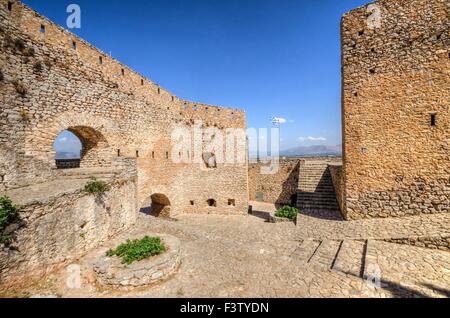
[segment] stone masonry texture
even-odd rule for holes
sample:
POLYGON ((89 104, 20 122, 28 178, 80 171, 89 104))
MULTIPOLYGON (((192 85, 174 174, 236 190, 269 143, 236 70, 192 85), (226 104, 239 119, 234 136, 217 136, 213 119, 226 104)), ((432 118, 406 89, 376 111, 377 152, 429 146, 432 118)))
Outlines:
MULTIPOLYGON (((110 167, 115 157, 131 157, 137 159, 139 206, 156 193, 165 198, 170 205, 170 215, 175 216, 181 213, 215 213, 242 214, 247 212, 248 202, 248 182, 247 159, 235 164, 218 163, 215 168, 208 168, 203 161, 193 162, 194 157, 201 158, 202 154, 189 148, 173 152, 172 132, 178 128, 186 129, 192 138, 191 144, 201 143, 206 146, 206 141, 194 134, 194 128, 208 130, 213 137, 217 132, 225 135, 228 128, 246 129, 246 115, 242 111, 185 101, 175 96, 29 8, 18 1, 1 1, 0 2, 0 100, 0 192, 54 179, 57 175, 53 145, 58 134, 67 129, 79 138, 82 144, 81 168, 110 167), (184 163, 174 163, 173 157, 187 158, 184 163), (217 201, 213 208, 207 204, 210 199, 217 201), (12 10, 8 11, 8 2, 12 2, 12 10)), ((236 151, 246 154, 246 141, 244 135, 244 142, 235 142, 236 151)))
POLYGON ((190 102, 180 99, 19 2, 0 0, 0 196, 7 195, 20 205, 20 222, 11 229, 13 241, 7 245, 1 244, 0 257, 0 284, 13 283, 27 277, 45 275, 60 266, 77 258, 135 224, 139 210, 145 211, 150 200, 151 207, 159 207, 161 216, 173 218, 186 213, 215 214, 246 214, 248 210, 248 190, 247 147, 245 138, 246 116, 243 111, 190 102), (80 169, 57 170, 54 145, 57 136, 66 129, 77 136, 82 144, 80 169), (107 177, 111 189, 103 196, 88 195, 83 189, 91 176, 107 177), (235 161, 215 160, 225 157, 215 145, 221 135, 227 141, 225 151, 236 156, 235 161), (173 138, 176 131, 186 132, 183 147, 176 148, 178 139, 173 138), (202 152, 207 152, 214 160, 214 166, 204 162, 202 152), (243 131, 243 138, 236 134, 233 128, 243 131))
POLYGON ((345 192, 344 213, 348 219, 426 214, 450 211, 450 146, 449 139, 450 125, 449 66, 450 62, 448 0, 381 0, 346 13, 342 20, 342 58, 344 165, 343 171, 345 192))
POLYGON ((249 196, 251 201, 258 201, 274 203, 278 205, 291 205, 296 200, 293 200, 297 193, 298 187, 300 160, 295 159, 285 159, 280 161, 278 171, 274 174, 265 174, 261 173, 262 167, 268 166, 268 163, 260 162, 254 162, 249 165, 249 196))

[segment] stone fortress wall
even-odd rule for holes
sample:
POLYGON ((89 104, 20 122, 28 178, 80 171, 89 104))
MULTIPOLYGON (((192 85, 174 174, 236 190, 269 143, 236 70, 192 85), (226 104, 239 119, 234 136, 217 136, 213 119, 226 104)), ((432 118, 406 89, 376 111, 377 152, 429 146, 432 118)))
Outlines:
POLYGON ((449 91, 450 83, 449 70, 450 62, 448 0, 380 0, 374 3, 349 12, 342 18, 343 110, 344 161, 344 214, 349 220, 370 217, 383 217, 446 212, 450 212, 450 100, 449 91))
MULTIPOLYGON (((55 163, 54 141, 62 130, 69 130, 79 137, 83 146, 81 168, 107 168, 113 166, 113 159, 119 157, 131 157, 137 159, 138 183, 138 198, 140 207, 153 194, 163 204, 169 204, 171 217, 184 212, 245 214, 248 207, 248 182, 247 157, 242 163, 230 164, 218 163, 216 167, 208 167, 203 160, 192 164, 193 156, 202 157, 202 153, 196 153, 191 149, 185 149, 176 154, 172 153, 171 135, 175 128, 207 128, 225 134, 227 128, 246 128, 246 116, 243 111, 190 102, 179 98, 115 60, 73 34, 63 29, 18 1, 1 1, 0 2, 0 34, 0 96, 1 100, 0 119, 0 191, 5 191, 55 179, 59 176, 55 163), (186 163, 173 163, 172 156, 183 156, 188 158, 186 163)), ((205 142, 191 131, 192 142, 205 142)), ((246 154, 246 142, 235 145, 246 154)), ((212 139, 216 132, 208 133, 212 139)))
POLYGON ((301 168, 305 162, 323 162, 324 164, 335 165, 342 164, 342 158, 338 157, 305 157, 303 158, 280 158, 279 163, 279 169, 273 174, 265 174, 261 173, 261 169, 270 165, 264 161, 250 162, 249 167, 249 200, 276 204, 278 206, 286 205, 297 206, 297 194, 299 190, 299 180, 305 172, 301 168))
POLYGON ((296 159, 282 159, 279 163, 279 170, 274 174, 261 174, 261 168, 269 165, 263 162, 251 162, 249 165, 249 201, 258 201, 272 203, 279 205, 292 205, 293 197, 297 195, 299 174, 300 160, 296 159))
POLYGON ((10 286, 34 278, 42 277, 63 266, 69 264, 81 257, 86 253, 119 234, 127 230, 136 223, 138 213, 136 161, 132 159, 118 159, 125 162, 116 165, 129 166, 109 181, 110 191, 100 196, 93 195, 86 193, 82 186, 89 180, 57 180, 48 183, 35 185, 27 188, 25 194, 22 189, 10 190, 7 194, 14 202, 20 206, 20 220, 10 227, 14 240, 12 244, 0 247, 0 286, 10 286))

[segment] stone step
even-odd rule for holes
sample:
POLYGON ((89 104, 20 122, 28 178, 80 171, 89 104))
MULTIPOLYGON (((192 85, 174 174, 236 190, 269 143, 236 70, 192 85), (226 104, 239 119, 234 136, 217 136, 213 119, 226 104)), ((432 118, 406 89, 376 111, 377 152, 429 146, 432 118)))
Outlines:
POLYGON ((306 208, 313 207, 311 208, 318 207, 330 207, 334 209, 338 208, 338 204, 337 200, 333 201, 329 200, 331 201, 308 200, 305 200, 297 199, 297 204, 299 207, 306 208))
POLYGON ((301 192, 297 193, 297 198, 298 200, 307 201, 324 200, 322 199, 329 200, 327 199, 336 200, 336 196, 334 192, 330 191, 314 191, 316 192, 308 193, 302 192, 302 195, 301 192))
POLYGON ((331 181, 331 177, 325 176, 321 175, 323 176, 311 177, 313 176, 308 176, 308 178, 304 177, 305 178, 300 178, 300 181, 314 181, 314 182, 322 180, 327 181, 331 181))
MULTIPOLYGON (((304 190, 300 190, 297 194, 297 196, 302 197, 302 195, 298 193, 313 193, 315 194, 311 196, 311 194, 309 197, 316 196, 321 196, 321 195, 325 196, 336 197, 335 192, 331 190, 323 189, 313 189, 315 190, 310 190, 308 191, 304 190)), ((306 194, 304 197, 308 197, 306 194)))
POLYGON ((335 205, 339 202, 336 200, 320 200, 322 199, 314 200, 303 200, 300 198, 298 198, 297 201, 298 204, 305 205, 335 205))
POLYGON ((335 260, 339 250, 341 241, 323 240, 310 260, 309 263, 314 266, 319 266, 326 269, 332 269, 335 260))
POLYGON ((330 205, 297 205, 297 208, 302 211, 325 211, 339 213, 339 211, 340 211, 338 206, 330 205))
POLYGON ((310 200, 331 199, 336 200, 336 196, 334 192, 330 191, 323 191, 321 192, 317 192, 309 193, 301 192, 297 193, 297 198, 304 200, 310 200))
POLYGON ((338 208, 338 206, 337 202, 329 201, 311 202, 301 201, 297 201, 297 205, 302 208, 316 208, 314 207, 329 208, 334 209, 338 208))
POLYGON ((320 180, 328 180, 332 181, 331 176, 321 175, 316 176, 308 175, 301 178, 302 182, 304 179, 305 181, 310 180, 315 180, 313 181, 320 180))
POLYGON ((302 179, 326 179, 331 178, 331 176, 330 174, 320 173, 315 174, 308 172, 309 173, 304 173, 302 179))
POLYGON ((332 181, 331 176, 327 176, 321 175, 316 176, 308 175, 309 176, 304 176, 300 178, 300 181, 311 181, 316 182, 322 180, 332 181))
POLYGON ((318 189, 334 191, 334 187, 331 185, 299 185, 299 186, 298 190, 301 191, 303 190, 305 192, 315 192, 314 190, 318 189), (307 191, 308 188, 308 190, 312 189, 314 191, 307 191))
POLYGON ((304 240, 297 248, 293 253, 291 257, 298 261, 302 264, 307 264, 311 258, 314 254, 320 243, 319 241, 313 240, 304 240))
POLYGON ((328 167, 328 163, 319 163, 315 164, 304 164, 300 167, 305 168, 322 168, 324 169, 328 167))
POLYGON ((317 188, 330 189, 334 189, 334 187, 332 183, 299 183, 298 185, 298 189, 309 188, 317 188))
MULTIPOLYGON (((338 220, 342 221, 342 218, 340 213, 340 209, 334 208, 321 208, 317 209, 311 208, 301 208, 299 213, 305 213, 311 216, 312 215, 317 215, 317 217, 321 218, 325 215, 331 220, 338 220)), ((297 226, 301 226, 300 222, 297 226)))
POLYGON ((297 201, 300 202, 337 202, 337 200, 335 197, 329 196, 297 196, 297 201))
POLYGON ((305 193, 305 196, 308 196, 308 193, 313 195, 309 195, 310 196, 318 196, 322 195, 326 196, 327 195, 331 196, 336 197, 334 189, 316 188, 314 189, 299 189, 299 192, 298 190, 297 195, 303 195, 299 193, 305 193))
POLYGON ((297 203, 305 205, 335 205, 339 202, 335 199, 317 199, 313 200, 307 199, 298 198, 297 201, 297 203))
POLYGON ((302 171, 304 176, 323 176, 323 175, 327 176, 331 176, 331 173, 326 169, 319 169, 315 170, 309 169, 303 169, 302 171))
POLYGON ((330 180, 300 180, 298 184, 301 185, 315 185, 313 186, 322 185, 333 185, 333 182, 330 180))
POLYGON ((341 245, 337 258, 332 269, 339 272, 359 278, 363 278, 364 268, 366 249, 366 242, 362 241, 350 240, 344 240, 341 245))
POLYGON ((305 197, 299 196, 301 197, 297 197, 297 202, 301 202, 308 203, 312 202, 319 203, 336 203, 338 202, 336 198, 330 197, 318 197, 320 196, 312 197, 305 197))

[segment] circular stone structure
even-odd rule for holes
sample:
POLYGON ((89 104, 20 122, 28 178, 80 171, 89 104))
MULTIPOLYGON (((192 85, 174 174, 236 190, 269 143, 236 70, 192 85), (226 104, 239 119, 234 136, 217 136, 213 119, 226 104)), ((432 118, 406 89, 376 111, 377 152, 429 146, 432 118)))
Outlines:
POLYGON ((268 219, 269 223, 279 223, 294 222, 295 224, 295 221, 288 218, 284 218, 275 216, 275 213, 270 213, 268 219))
MULTIPOLYGON (((178 269, 180 262, 180 239, 169 235, 154 234, 150 235, 146 234, 146 236, 155 237, 160 237, 162 242, 166 248, 166 252, 157 256, 150 257, 141 261, 135 262, 129 265, 122 264, 122 258, 118 257, 106 257, 107 249, 103 249, 99 253, 94 262, 93 267, 96 277, 97 283, 104 286, 112 286, 135 287, 150 285, 165 279, 174 273, 178 269)), ((140 240, 143 236, 138 238, 140 240)))

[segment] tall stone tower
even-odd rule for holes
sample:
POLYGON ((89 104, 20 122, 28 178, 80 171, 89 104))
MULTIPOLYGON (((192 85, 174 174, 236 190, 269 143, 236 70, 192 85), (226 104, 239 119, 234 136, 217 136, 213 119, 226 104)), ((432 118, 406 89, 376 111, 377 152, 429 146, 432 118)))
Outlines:
POLYGON ((424 213, 450 212, 450 85, 449 68, 450 64, 448 0, 381 0, 347 13, 342 20, 342 39, 344 170, 343 212, 348 219, 375 217, 401 216, 424 213))

